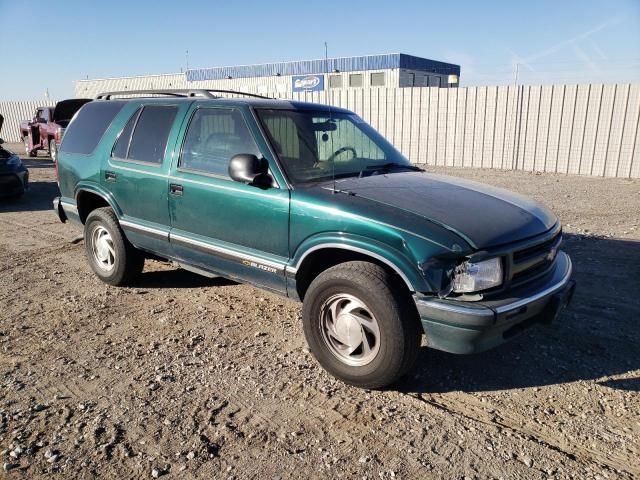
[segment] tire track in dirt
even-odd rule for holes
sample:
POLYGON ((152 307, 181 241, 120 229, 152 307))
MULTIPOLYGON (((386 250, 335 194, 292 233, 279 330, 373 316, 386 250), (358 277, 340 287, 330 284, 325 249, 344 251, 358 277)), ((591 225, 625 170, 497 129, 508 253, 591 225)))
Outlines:
POLYGON ((640 468, 628 467, 633 465, 633 459, 627 458, 612 452, 605 455, 598 451, 581 445, 558 441, 558 436, 525 420, 524 426, 517 425, 523 421, 507 414, 495 412, 488 414, 485 407, 477 405, 476 400, 470 395, 461 392, 456 396, 465 398, 460 401, 453 401, 442 396, 419 394, 406 394, 407 397, 429 405, 440 411, 450 415, 458 416, 477 423, 499 427, 526 436, 531 440, 546 448, 562 455, 571 461, 581 460, 587 463, 592 463, 614 474, 621 474, 628 478, 635 478, 640 475, 640 468))

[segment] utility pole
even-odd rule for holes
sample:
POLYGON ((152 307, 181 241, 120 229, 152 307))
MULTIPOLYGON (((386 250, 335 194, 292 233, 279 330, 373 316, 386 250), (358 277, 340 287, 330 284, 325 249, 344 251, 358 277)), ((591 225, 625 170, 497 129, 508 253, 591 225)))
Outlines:
POLYGON ((514 81, 514 85, 517 86, 518 84, 518 77, 519 67, 519 63, 517 63, 515 64, 514 81))
POLYGON ((186 61, 186 70, 189 70, 189 51, 187 50, 185 51, 186 61))

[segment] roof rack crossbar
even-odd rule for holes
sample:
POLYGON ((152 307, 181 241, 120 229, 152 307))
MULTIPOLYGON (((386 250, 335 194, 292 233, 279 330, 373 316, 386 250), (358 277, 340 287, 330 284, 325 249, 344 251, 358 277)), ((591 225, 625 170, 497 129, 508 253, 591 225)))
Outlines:
POLYGON ((223 93, 239 95, 265 99, 271 99, 268 97, 251 93, 232 90, 212 89, 149 89, 147 90, 127 90, 104 92, 97 95, 95 99, 102 100, 111 100, 113 96, 132 95, 163 95, 177 97, 192 97, 201 96, 205 98, 212 99, 221 98, 212 94, 214 93, 223 93))

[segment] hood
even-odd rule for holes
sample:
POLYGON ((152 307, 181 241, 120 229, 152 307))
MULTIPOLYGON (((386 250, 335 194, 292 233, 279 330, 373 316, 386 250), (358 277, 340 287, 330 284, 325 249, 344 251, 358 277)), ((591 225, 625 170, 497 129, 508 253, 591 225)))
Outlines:
POLYGON ((69 100, 64 100, 57 103, 54 110, 52 120, 56 123, 62 126, 67 126, 61 124, 68 124, 71 119, 76 112, 85 104, 91 101, 91 99, 67 99, 69 100))
POLYGON ((336 188, 341 191, 347 193, 408 212, 453 231, 463 238, 474 248, 483 249, 522 240, 546 232, 556 224, 558 219, 549 209, 531 199, 506 190, 458 178, 419 172, 407 172, 346 179, 336 181, 336 188))

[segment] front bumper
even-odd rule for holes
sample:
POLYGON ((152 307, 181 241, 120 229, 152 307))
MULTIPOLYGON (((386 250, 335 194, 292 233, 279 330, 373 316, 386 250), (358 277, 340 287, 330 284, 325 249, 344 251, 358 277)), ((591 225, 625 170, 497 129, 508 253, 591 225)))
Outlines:
POLYGON ((551 323, 564 307, 569 304, 575 289, 575 282, 571 280, 572 266, 569 256, 563 252, 558 252, 553 271, 543 279, 508 293, 501 299, 472 302, 465 302, 426 296, 419 294, 414 296, 428 345, 433 348, 453 353, 465 354, 483 351, 503 343, 535 323, 551 323))

